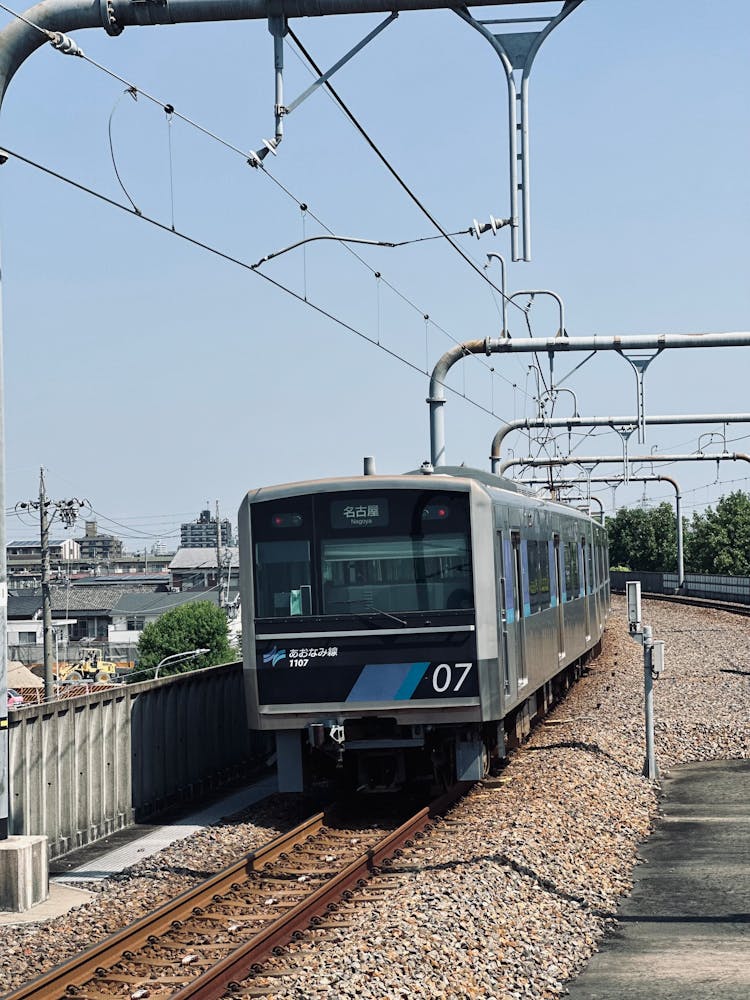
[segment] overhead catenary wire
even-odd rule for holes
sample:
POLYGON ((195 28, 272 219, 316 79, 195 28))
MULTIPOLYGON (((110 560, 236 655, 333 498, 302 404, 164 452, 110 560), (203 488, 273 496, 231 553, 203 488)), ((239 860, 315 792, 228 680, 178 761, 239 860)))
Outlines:
MULTIPOLYGON (((181 240, 257 276, 266 282, 345 330, 376 347, 389 356, 399 361, 414 372, 424 375, 429 373, 416 364, 383 343, 378 343, 362 331, 329 310, 307 298, 250 264, 179 229, 173 229, 168 225, 143 213, 139 213, 120 202, 6 146, 7 154, 22 163, 79 191, 181 240)), ((461 391, 446 386, 447 390, 466 401, 476 408, 496 419, 507 420, 461 391)))
MULTIPOLYGON (((281 182, 271 174, 257 156, 241 148, 179 111, 171 103, 166 102, 141 88, 110 68, 87 55, 80 47, 73 43, 73 50, 67 53, 74 55, 106 75, 120 83, 125 85, 126 91, 135 99, 140 95, 163 110, 170 120, 176 118, 240 156, 254 167, 258 169, 284 193, 294 201, 297 206, 304 209, 328 234, 337 239, 336 234, 281 182)), ((342 242, 342 247, 347 250, 407 304, 422 316, 427 316, 429 322, 453 343, 457 345, 461 342, 431 318, 428 310, 424 310, 386 279, 348 245, 342 242)), ((424 239, 445 238, 473 268, 492 289, 501 295, 505 294, 487 276, 479 266, 453 242, 452 237, 462 233, 447 233, 410 190, 406 188, 422 212, 439 231, 439 236, 419 238, 412 242, 420 242, 424 239)), ((44 35, 55 46, 64 36, 59 33, 50 31, 35 23, 6 4, 0 2, 0 8, 44 35)), ((388 163, 372 141, 361 128, 352 114, 330 85, 326 83, 330 93, 356 128, 366 136, 368 142, 384 162, 388 163)), ((110 114, 109 134, 111 155, 118 182, 136 214, 141 213, 122 183, 115 160, 111 134, 111 116, 110 114)), ((486 368, 490 373, 512 386, 513 382, 480 357, 472 354, 475 360, 486 368)), ((289 34, 293 37, 309 61, 310 58, 299 41, 290 29, 289 34)), ((172 168, 170 151, 170 177, 172 168)), ((458 393, 468 399, 466 393, 458 393)), ((174 219, 172 219, 172 229, 174 229, 174 219)), ((403 245, 413 241, 404 241, 403 245)), ((494 401, 493 408, 490 412, 494 414, 494 401)), ((314 61, 309 62, 314 67, 314 61)))
MULTIPOLYGON (((444 228, 426 207, 376 144, 332 85, 329 80, 325 80, 323 85, 364 140, 394 179, 418 208, 453 248, 479 276, 485 282, 508 301, 518 308, 522 309, 494 283, 477 263, 456 244, 444 228)), ((324 73, 292 28, 288 27, 288 34, 312 68, 321 78, 324 73)))

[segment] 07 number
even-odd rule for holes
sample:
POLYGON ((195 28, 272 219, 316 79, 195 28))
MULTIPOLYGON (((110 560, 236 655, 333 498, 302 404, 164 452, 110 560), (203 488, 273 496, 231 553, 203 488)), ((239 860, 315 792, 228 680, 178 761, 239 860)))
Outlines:
POLYGON ((432 685, 435 692, 441 694, 450 690, 453 694, 459 692, 470 671, 473 664, 469 663, 458 663, 454 666, 444 663, 442 663, 435 667, 432 676, 432 685))

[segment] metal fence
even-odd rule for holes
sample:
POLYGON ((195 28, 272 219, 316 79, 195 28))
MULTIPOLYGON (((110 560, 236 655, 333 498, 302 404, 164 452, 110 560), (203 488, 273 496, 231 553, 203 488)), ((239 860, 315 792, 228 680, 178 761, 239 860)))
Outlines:
MULTIPOLYGON (((726 575, 686 574, 682 593, 688 596, 729 601, 740 604, 750 604, 750 577, 735 577, 726 575)), ((639 580, 644 593, 663 594, 675 594, 677 590, 677 573, 670 573, 635 571, 630 572, 620 571, 611 571, 610 575, 611 589, 615 592, 625 592, 625 580, 639 580)))
POLYGON ((153 815, 173 804, 188 802, 234 777, 249 773, 268 748, 265 738, 248 730, 241 663, 234 663, 131 685, 121 685, 42 705, 24 705, 9 711, 9 824, 11 834, 46 834, 52 858, 153 815))

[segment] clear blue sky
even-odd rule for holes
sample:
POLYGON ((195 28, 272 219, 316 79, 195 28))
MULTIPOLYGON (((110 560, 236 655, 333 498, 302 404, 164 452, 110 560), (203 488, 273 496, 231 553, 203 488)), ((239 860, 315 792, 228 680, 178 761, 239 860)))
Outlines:
MULTIPOLYGON (((362 455, 373 454, 380 472, 403 472, 428 458, 427 378, 251 275, 11 160, 0 172, 0 223, 3 256, 8 507, 36 493, 39 465, 45 465, 52 497, 85 496, 99 513, 133 527, 132 548, 163 536, 215 498, 232 521, 246 489, 277 482, 361 472, 362 455)), ((542 48, 531 77, 533 262, 509 267, 509 289, 549 287, 564 296, 570 335, 750 330, 748 235, 750 228, 750 7, 745 0, 586 0, 542 48)), ((473 218, 508 215, 506 93, 503 70, 487 43, 449 11, 405 13, 334 79, 334 85, 400 173, 447 229, 466 229, 473 218)), ((0 120, 1 143, 124 202, 109 158, 109 114, 118 168, 131 197, 143 211, 171 224, 167 123, 164 113, 89 65, 44 47, 26 62, 11 85, 0 120)), ((265 265, 263 270, 424 369, 451 345, 435 323, 457 340, 498 335, 499 308, 487 286, 442 240, 399 249, 362 248, 357 252, 405 297, 401 299, 340 245, 317 243, 265 265)), ((128 29, 115 40, 96 30, 75 35, 84 52, 243 149, 256 148, 273 130, 273 43, 263 21, 231 24, 128 29)), ((322 91, 286 118, 284 143, 268 170, 337 234, 395 241, 435 233, 322 91)), ((172 127, 175 226, 249 263, 303 236, 301 213, 295 203, 243 159, 175 120, 172 127)), ((450 382, 497 416, 452 397, 446 407, 448 460, 487 468, 491 438, 503 419, 533 413, 535 386, 525 357, 494 359, 495 377, 476 359, 455 367, 450 382)), ((653 413, 749 411, 747 351, 668 353, 655 361, 647 377, 647 411, 653 413)), ((634 378, 624 360, 602 354, 571 379, 583 415, 634 412, 634 378)), ((293 27, 319 62, 328 66, 382 18, 363 16, 293 21, 293 27)), ((720 470, 704 465, 675 467, 691 508, 747 483, 750 467, 731 463, 720 470)), ((650 431, 647 449, 694 451, 701 428, 650 431)), ((497 237, 460 241, 481 264, 488 250, 510 255, 507 229, 497 237)), ((293 99, 311 78, 288 47, 286 95, 293 99)), ((540 300, 530 314, 536 336, 556 333, 555 312, 540 300)), ((750 425, 729 431, 729 450, 750 451, 750 425)), ((580 451, 617 452, 619 437, 593 437, 580 451)), ((512 314, 511 333, 527 336, 521 313, 512 314)), ((641 499, 641 488, 618 492, 619 501, 641 499)), ((11 517, 8 537, 31 533, 11 517)), ((308 217, 306 235, 322 231, 308 217)), ((564 395, 556 412, 570 412, 564 395)))

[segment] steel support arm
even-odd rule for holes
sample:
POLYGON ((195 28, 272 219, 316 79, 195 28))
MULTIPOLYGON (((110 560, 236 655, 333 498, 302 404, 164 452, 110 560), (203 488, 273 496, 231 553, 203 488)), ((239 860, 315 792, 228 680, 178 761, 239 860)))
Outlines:
MULTIPOLYGON (((583 417, 574 417, 554 418, 521 418, 507 423, 497 431, 492 442, 490 459, 492 472, 497 474, 501 460, 501 448, 506 437, 513 431, 549 428, 571 429, 575 427, 636 427, 638 418, 634 416, 583 417)), ((655 415, 646 418, 646 425, 661 426, 691 424, 750 423, 750 413, 655 415)))
MULTIPOLYGON (((530 467, 550 467, 571 465, 592 466, 600 464, 622 464, 623 460, 622 456, 579 456, 570 455, 552 458, 534 458, 530 457, 510 460, 502 463, 499 474, 503 475, 509 468, 521 466, 530 467)), ((639 456, 630 456, 629 462, 633 464, 692 462, 709 461, 721 462, 726 461, 742 461, 750 463, 750 454, 735 452, 717 453, 667 454, 652 453, 639 456)))
POLYGON ((428 401, 430 409, 431 462, 435 467, 446 464, 444 415, 445 395, 445 381, 452 366, 462 358, 472 354, 542 353, 615 351, 621 353, 631 350, 693 349, 715 347, 750 347, 750 332, 734 332, 729 333, 685 334, 650 334, 610 337, 593 336, 587 337, 559 337, 543 339, 513 339, 509 337, 467 341, 447 351, 439 360, 432 373, 428 401))
MULTIPOLYGON (((385 13, 429 9, 455 9, 450 0, 165 0, 161 2, 145 2, 141 0, 46 0, 24 11, 23 17, 30 23, 14 18, 0 33, 0 105, 12 77, 28 56, 49 40, 31 25, 37 25, 47 31, 65 33, 88 28, 102 28, 112 36, 119 35, 125 27, 254 19, 267 19, 271 17, 295 18, 344 14, 385 13)), ((481 6, 503 6, 513 3, 530 3, 534 0, 482 0, 481 6)))

